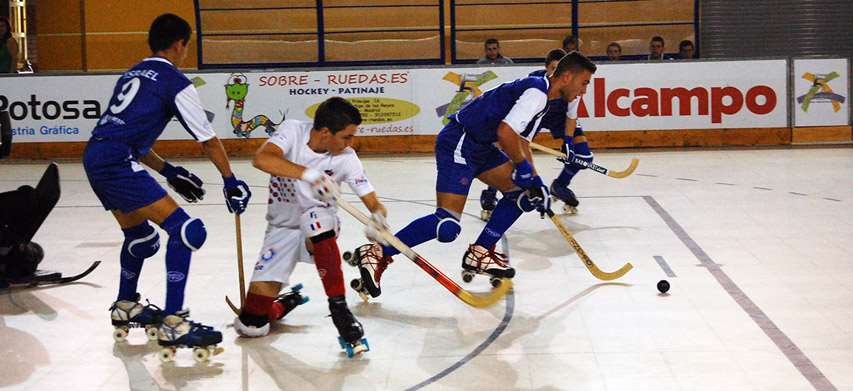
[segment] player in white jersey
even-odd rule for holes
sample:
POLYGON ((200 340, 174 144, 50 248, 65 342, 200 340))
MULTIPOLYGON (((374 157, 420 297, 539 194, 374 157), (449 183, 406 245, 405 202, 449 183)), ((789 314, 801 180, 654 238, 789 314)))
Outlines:
POLYGON ((361 325, 353 316, 346 305, 343 275, 336 238, 340 228, 333 196, 330 192, 335 185, 345 181, 372 213, 375 222, 384 228, 386 211, 364 173, 360 160, 351 146, 353 138, 361 119, 358 109, 342 98, 333 97, 320 104, 315 115, 314 123, 290 120, 285 121, 256 154, 253 164, 259 169, 271 174, 267 217, 268 225, 265 237, 241 314, 234 322, 235 328, 241 335, 253 337, 266 335, 269 330, 269 323, 281 318, 304 300, 296 289, 279 296, 282 287, 289 284, 289 277, 298 261, 315 263, 326 292, 333 321, 343 341, 358 349, 363 333, 361 325))

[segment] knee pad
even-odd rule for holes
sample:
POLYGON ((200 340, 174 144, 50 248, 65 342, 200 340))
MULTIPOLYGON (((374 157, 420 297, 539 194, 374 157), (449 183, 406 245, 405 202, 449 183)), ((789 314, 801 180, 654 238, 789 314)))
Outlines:
POLYGON ((125 239, 124 245, 129 254, 137 258, 146 259, 156 254, 160 247, 159 234, 147 221, 141 224, 124 230, 125 239))
POLYGON ((165 220, 162 226, 168 233, 170 237, 170 242, 178 238, 182 244, 192 251, 197 251, 205 243, 207 235, 206 230, 203 222, 197 218, 190 218, 183 209, 179 208, 165 220))
POLYGON ((450 212, 442 208, 437 208, 435 215, 438 219, 438 222, 436 226, 436 236, 439 242, 447 243, 455 240, 461 232, 461 226, 459 223, 459 219, 450 212))

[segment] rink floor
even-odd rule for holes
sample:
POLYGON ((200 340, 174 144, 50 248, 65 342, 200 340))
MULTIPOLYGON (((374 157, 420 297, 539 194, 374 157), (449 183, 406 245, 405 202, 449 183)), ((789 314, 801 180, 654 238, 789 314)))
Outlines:
MULTIPOLYGON (((74 274, 98 259, 105 262, 80 284, 0 292, 0 388, 44 390, 60 389, 101 390, 269 390, 443 389, 488 390, 853 390, 853 199, 853 147, 703 151, 600 152, 595 163, 621 170, 633 156, 642 160, 635 174, 619 181, 589 171, 581 173, 572 185, 581 200, 580 213, 562 220, 600 268, 613 271, 629 260, 635 268, 621 279, 607 283, 594 279, 550 222, 532 214, 524 215, 506 235, 511 261, 517 269, 514 292, 487 310, 467 307, 409 261, 399 255, 383 279, 383 296, 365 304, 348 288, 348 302, 364 325, 372 350, 360 359, 348 359, 338 347, 321 284, 312 264, 299 264, 291 281, 302 282, 311 301, 292 312, 263 339, 237 339, 224 297, 238 298, 234 222, 222 202, 221 181, 210 163, 200 160, 179 162, 206 180, 208 195, 202 204, 184 205, 189 213, 206 221, 208 241, 194 256, 185 300, 194 318, 223 330, 225 351, 206 364, 196 364, 189 350, 179 350, 176 364, 161 364, 141 329, 133 330, 127 343, 114 343, 107 310, 117 291, 118 254, 123 238, 110 214, 101 209, 78 162, 61 163, 62 198, 36 237, 48 254, 41 267, 74 274), (655 286, 663 278, 672 284, 670 295, 659 295, 655 286)), ((391 225, 398 230, 414 218, 433 212, 435 167, 432 156, 397 156, 363 158, 367 173, 389 211, 391 225)), ((253 187, 254 198, 242 221, 246 273, 250 273, 264 234, 268 177, 239 159, 234 171, 253 187)), ((415 249, 461 284, 459 259, 484 225, 478 218, 480 183, 476 183, 463 220, 463 234, 452 244, 429 243, 415 249)), ((0 192, 35 183, 48 162, 0 163, 0 192)), ((147 262, 138 289, 155 304, 163 305, 165 282, 162 250, 147 262)), ((343 211, 342 251, 364 243, 361 225, 343 211)), ((549 181, 557 174, 560 163, 539 154, 537 166, 549 181)), ((479 278, 465 288, 488 290, 488 280, 479 278)), ((345 265, 348 282, 357 270, 345 265)))

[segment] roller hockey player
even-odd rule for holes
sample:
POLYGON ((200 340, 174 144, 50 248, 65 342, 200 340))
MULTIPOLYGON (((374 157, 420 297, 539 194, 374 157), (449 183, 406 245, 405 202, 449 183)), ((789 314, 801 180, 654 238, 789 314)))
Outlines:
POLYGON ((369 349, 362 326, 347 307, 340 254, 337 243, 339 224, 335 202, 337 183, 346 182, 372 213, 372 218, 378 226, 385 227, 386 211, 364 173, 361 163, 351 146, 353 138, 361 119, 358 109, 342 98, 334 97, 320 103, 312 123, 287 119, 254 156, 255 167, 272 175, 270 179, 266 234, 241 314, 234 322, 235 329, 243 336, 253 337, 264 336, 269 332, 270 322, 280 319, 297 305, 304 302, 297 290, 279 297, 279 292, 287 283, 297 261, 314 262, 326 292, 332 320, 340 335, 339 342, 350 357, 369 349))
MULTIPOLYGON (((543 117, 538 130, 549 131, 554 139, 560 139, 564 141, 562 148, 563 153, 568 151, 568 159, 561 160, 564 164, 562 171, 550 186, 550 192, 553 199, 562 201, 564 205, 564 213, 576 214, 579 202, 574 193, 569 187, 571 180, 578 172, 586 167, 572 161, 574 157, 592 163, 593 157, 582 129, 577 120, 577 114, 580 95, 567 104, 562 98, 553 100, 548 102, 547 112, 543 117), (573 129, 573 135, 567 135, 565 129, 573 129)), ((487 222, 497 202, 496 188, 488 187, 481 194, 481 219, 487 222)), ((532 72, 529 76, 542 76, 551 75, 565 52, 560 49, 550 51, 546 59, 546 69, 532 72)))
MULTIPOLYGON (((584 93, 596 66, 584 55, 574 52, 563 57, 552 75, 545 77, 527 77, 503 84, 486 92, 452 116, 450 121, 440 132, 436 141, 437 180, 436 184, 438 208, 436 212, 413 221, 395 236, 411 247, 433 239, 446 243, 454 241, 462 229, 459 221, 474 177, 502 191, 503 195, 480 235, 464 254, 462 262, 463 278, 470 279, 471 273, 486 274, 494 278, 512 278, 516 271, 507 264, 505 256, 493 250, 495 244, 522 213, 536 210, 543 214, 550 206, 549 192, 532 165, 531 153, 528 143, 535 135, 543 116, 547 113, 549 99, 571 101, 584 93)), ((398 251, 392 247, 373 244, 359 247, 354 253, 362 272, 364 288, 373 298, 381 294, 380 279, 391 259, 398 251)))
POLYGON ((243 213, 251 196, 248 185, 233 175, 225 150, 208 121, 197 92, 189 79, 177 69, 187 55, 191 27, 186 21, 173 14, 164 14, 154 20, 148 33, 148 41, 152 56, 143 60, 120 77, 106 110, 93 131, 84 153, 84 167, 93 190, 106 210, 111 211, 122 229, 125 239, 120 254, 121 271, 118 296, 111 308, 112 323, 116 329, 114 336, 117 341, 124 340, 129 327, 145 327, 150 330, 153 326, 159 327, 157 335, 162 348, 160 357, 164 362, 173 359, 177 347, 193 347, 196 360, 205 360, 221 340, 221 333, 208 326, 188 320, 188 310, 183 309, 184 295, 192 252, 201 248, 207 236, 204 224, 199 218, 191 218, 140 164, 144 164, 163 175, 171 187, 188 202, 198 202, 205 195, 201 179, 181 167, 173 166, 158 156, 151 146, 172 118, 176 117, 191 136, 202 145, 208 157, 222 175, 226 205, 230 213, 243 213), (142 305, 136 292, 138 280, 144 260, 154 255, 160 247, 159 234, 148 222, 158 224, 168 235, 165 258, 167 274, 165 309, 142 305))

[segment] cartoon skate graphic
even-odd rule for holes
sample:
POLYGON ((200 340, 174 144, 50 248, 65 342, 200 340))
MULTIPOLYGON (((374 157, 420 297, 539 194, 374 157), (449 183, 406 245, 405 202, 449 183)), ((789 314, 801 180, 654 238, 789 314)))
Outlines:
POLYGON ((498 77, 493 71, 486 71, 479 74, 458 74, 454 72, 449 72, 442 78, 458 86, 458 90, 456 94, 452 99, 450 103, 437 107, 436 112, 437 116, 443 117, 443 124, 446 125, 449 121, 448 116, 454 114, 460 110, 463 106, 483 93, 478 87, 498 77))
POLYGON ((226 108, 228 108, 232 100, 235 102, 231 117, 231 124, 235 135, 244 138, 249 138, 252 131, 259 127, 263 127, 266 133, 269 135, 276 131, 276 126, 280 124, 284 119, 284 113, 282 113, 282 119, 277 123, 273 122, 270 118, 262 114, 256 116, 246 121, 243 120, 243 112, 245 104, 245 99, 248 93, 249 86, 246 75, 240 74, 231 74, 225 87, 227 99, 226 108))

